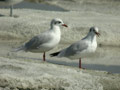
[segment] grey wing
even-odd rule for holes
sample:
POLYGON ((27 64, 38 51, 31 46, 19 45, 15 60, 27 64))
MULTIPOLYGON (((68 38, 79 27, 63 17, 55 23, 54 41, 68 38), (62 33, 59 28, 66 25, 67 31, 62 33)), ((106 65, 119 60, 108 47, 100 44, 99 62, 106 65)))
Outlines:
POLYGON ((85 44, 87 43, 82 40, 78 42, 73 44, 67 48, 66 48, 65 52, 65 56, 72 56, 79 52, 83 51, 84 50, 88 47, 88 44, 85 44))
POLYGON ((50 41, 51 37, 45 34, 41 34, 43 35, 39 35, 34 37, 29 41, 25 44, 26 51, 27 50, 34 49, 38 49, 36 48, 40 47, 40 45, 41 45, 49 41, 50 41))

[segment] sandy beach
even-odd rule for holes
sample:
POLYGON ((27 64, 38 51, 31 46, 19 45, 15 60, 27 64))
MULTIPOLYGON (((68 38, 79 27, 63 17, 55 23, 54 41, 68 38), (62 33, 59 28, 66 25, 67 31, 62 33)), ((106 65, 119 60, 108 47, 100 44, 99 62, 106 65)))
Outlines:
POLYGON ((9 8, 0 8, 0 66, 0 90, 119 90, 120 88, 120 69, 119 71, 120 65, 120 32, 119 28, 120 24, 120 11, 119 13, 120 2, 119 0, 115 1, 111 0, 102 0, 100 3, 100 0, 93 1, 91 0, 86 2, 82 0, 79 1, 75 0, 70 0, 72 1, 67 0, 63 1, 64 0, 54 0, 50 1, 46 0, 42 3, 42 7, 47 4, 53 5, 51 10, 47 9, 49 7, 45 6, 46 10, 40 8, 38 3, 36 7, 31 7, 32 3, 28 3, 29 7, 24 7, 27 3, 27 2, 16 5, 14 11, 14 17, 9 17, 9 8), (53 50, 47 52, 47 62, 42 62, 42 53, 20 52, 10 52, 15 48, 23 44, 31 38, 36 35, 46 30, 51 26, 49 26, 51 19, 55 18, 57 17, 61 18, 68 26, 68 28, 61 27, 62 36, 60 44, 56 46, 53 50), (98 43, 98 47, 95 53, 90 57, 83 58, 82 61, 83 65, 87 70, 82 70, 78 68, 78 60, 70 60, 66 58, 53 58, 48 55, 53 52, 58 51, 83 38, 88 32, 91 26, 97 26, 100 30, 101 36, 97 38, 98 43))

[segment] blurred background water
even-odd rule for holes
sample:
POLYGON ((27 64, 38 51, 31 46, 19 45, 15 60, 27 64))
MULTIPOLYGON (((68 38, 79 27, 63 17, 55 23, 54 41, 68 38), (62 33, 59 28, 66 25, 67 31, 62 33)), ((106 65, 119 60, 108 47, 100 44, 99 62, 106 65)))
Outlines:
MULTIPOLYGON (((24 1, 20 3, 19 3, 15 5, 14 4, 14 9, 34 9, 41 10, 54 11, 69 11, 67 10, 66 10, 58 6, 48 4, 40 3, 30 2, 24 1)), ((10 8, 7 6, 0 6, 0 8, 10 8)))

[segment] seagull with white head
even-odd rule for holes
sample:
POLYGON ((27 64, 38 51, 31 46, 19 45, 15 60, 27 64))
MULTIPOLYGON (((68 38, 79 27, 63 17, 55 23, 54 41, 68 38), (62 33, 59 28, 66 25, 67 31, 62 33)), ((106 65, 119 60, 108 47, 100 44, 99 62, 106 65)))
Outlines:
POLYGON ((60 26, 69 27, 65 24, 64 24, 62 20, 58 18, 56 18, 52 20, 50 25, 50 29, 42 33, 41 34, 34 37, 29 41, 23 45, 13 51, 18 51, 22 50, 27 51, 38 53, 43 53, 43 61, 47 60, 45 58, 45 52, 46 52, 52 49, 60 42, 61 36, 60 26))
POLYGON ((96 34, 98 36, 101 34, 98 32, 98 28, 96 27, 91 27, 89 31, 89 32, 86 37, 85 37, 79 41, 78 41, 75 43, 74 43, 68 47, 58 52, 57 52, 50 54, 53 58, 54 56, 61 57, 65 57, 71 59, 79 59, 79 68, 82 68, 81 63, 81 58, 84 57, 88 56, 89 55, 94 52, 95 52, 95 51, 97 47, 96 34))

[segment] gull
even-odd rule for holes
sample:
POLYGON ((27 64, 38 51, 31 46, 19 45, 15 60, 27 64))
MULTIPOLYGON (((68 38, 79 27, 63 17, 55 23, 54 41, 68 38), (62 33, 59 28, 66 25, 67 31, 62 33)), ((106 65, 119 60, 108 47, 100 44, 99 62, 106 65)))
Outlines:
POLYGON ((61 57, 65 57, 71 59, 79 59, 79 68, 82 68, 81 63, 81 57, 85 57, 89 55, 94 52, 95 52, 95 51, 97 47, 96 34, 98 36, 101 34, 98 32, 98 28, 96 27, 91 27, 89 31, 89 32, 86 37, 85 37, 79 41, 78 41, 75 43, 74 43, 68 47, 58 52, 57 52, 50 54, 53 58, 54 56, 61 57))
POLYGON ((10 15, 12 18, 13 14, 13 5, 16 4, 17 4, 23 1, 24 0, 0 0, 0 6, 10 6, 10 15))
POLYGON ((61 36, 60 26, 69 27, 65 24, 64 24, 62 20, 58 18, 56 18, 52 20, 50 25, 50 29, 42 33, 41 34, 34 37, 26 43, 23 45, 15 49, 14 51, 20 51, 21 50, 28 51, 36 53, 43 53, 43 61, 47 60, 45 58, 45 52, 46 52, 52 49, 60 42, 61 36))

